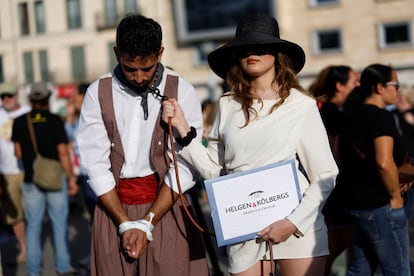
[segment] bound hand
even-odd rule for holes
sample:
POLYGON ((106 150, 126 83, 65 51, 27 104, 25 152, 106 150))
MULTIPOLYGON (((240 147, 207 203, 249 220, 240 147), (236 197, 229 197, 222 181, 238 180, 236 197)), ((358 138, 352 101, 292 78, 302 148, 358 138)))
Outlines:
POLYGON ((130 257, 134 259, 138 259, 143 253, 147 248, 148 244, 147 236, 146 233, 138 229, 132 228, 133 229, 126 230, 122 235, 122 245, 125 253, 130 257))

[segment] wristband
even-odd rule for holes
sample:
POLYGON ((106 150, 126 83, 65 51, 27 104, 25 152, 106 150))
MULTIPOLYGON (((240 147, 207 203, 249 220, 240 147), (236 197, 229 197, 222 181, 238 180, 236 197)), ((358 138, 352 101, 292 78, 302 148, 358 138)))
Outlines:
POLYGON ((176 142, 181 146, 184 147, 190 144, 190 143, 197 135, 196 129, 193 127, 191 127, 190 130, 185 137, 181 138, 179 137, 175 138, 176 142))
POLYGON ((154 228, 152 221, 152 220, 155 215, 151 211, 148 215, 149 217, 149 221, 142 219, 134 221, 126 221, 120 224, 118 228, 118 231, 121 236, 125 231, 132 229, 138 229, 146 233, 147 239, 147 240, 151 241, 153 240, 152 231, 154 228))

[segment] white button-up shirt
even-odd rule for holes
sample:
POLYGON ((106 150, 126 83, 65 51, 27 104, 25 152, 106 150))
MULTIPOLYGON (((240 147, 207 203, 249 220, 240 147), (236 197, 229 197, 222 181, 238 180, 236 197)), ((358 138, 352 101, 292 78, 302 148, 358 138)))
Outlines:
MULTIPOLYGON (((114 75, 112 81, 112 88, 115 116, 119 133, 121 137, 125 160, 121 172, 120 178, 127 178, 142 177, 155 173, 155 168, 151 165, 150 156, 150 148, 154 127, 161 105, 160 99, 148 93, 148 119, 145 120, 141 103, 142 99, 120 83, 114 75)), ((99 79, 90 85, 85 96, 81 112, 79 128, 77 139, 79 145, 81 158, 88 173, 90 186, 98 196, 102 195, 115 187, 115 180, 110 168, 111 166, 109 156, 112 143, 109 139, 102 118, 98 95, 99 79)), ((202 124, 201 105, 193 86, 182 78, 179 78, 178 89, 178 100, 190 125, 195 127, 198 133, 197 139, 201 140, 202 124)), ((177 155, 180 180, 183 192, 192 187, 194 183, 191 168, 177 155)), ((178 192, 178 188, 176 183, 174 167, 172 163, 164 180, 174 191, 178 192)), ((166 73, 174 74, 171 70, 165 69, 162 80, 159 86, 160 92, 164 94, 165 83, 167 78, 166 73)), ((175 149, 180 151, 180 146, 175 143, 175 149)), ((157 143, 162 145, 162 140, 157 143)))

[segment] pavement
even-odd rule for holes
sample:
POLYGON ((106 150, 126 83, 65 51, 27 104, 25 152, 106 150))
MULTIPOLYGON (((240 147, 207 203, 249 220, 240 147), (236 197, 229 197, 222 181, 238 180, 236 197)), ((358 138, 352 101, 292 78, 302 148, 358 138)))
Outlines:
MULTIPOLYGON (((89 276, 88 263, 90 236, 89 216, 82 203, 77 203, 79 199, 72 200, 69 219, 69 241, 73 267, 79 276, 89 276)), ((2 260, 3 276, 27 276, 26 264, 16 264, 15 259, 19 252, 17 242, 10 228, 0 225, 0 247, 2 260)), ((205 236, 205 242, 207 255, 209 260, 210 276, 228 276, 225 252, 224 248, 218 248, 214 237, 205 236)), ((43 233, 42 237, 43 251, 43 272, 42 276, 52 276, 56 275, 54 267, 54 256, 52 244, 52 232, 50 220, 45 216, 43 223, 43 233)), ((204 220, 200 220, 200 225, 212 231, 208 205, 200 201, 201 203, 199 212, 202 212, 204 220)), ((345 269, 344 265, 345 261, 344 256, 340 256, 334 264, 331 276, 341 276, 345 275, 345 269)), ((413 241, 410 249, 411 265, 411 269, 414 273, 414 215, 409 222, 410 241, 413 241)), ((411 209, 411 213, 414 214, 414 203, 411 209)))

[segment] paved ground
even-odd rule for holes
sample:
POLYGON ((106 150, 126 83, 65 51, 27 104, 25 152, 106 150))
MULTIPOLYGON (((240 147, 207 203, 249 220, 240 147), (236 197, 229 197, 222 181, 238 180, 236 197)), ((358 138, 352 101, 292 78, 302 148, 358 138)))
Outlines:
MULTIPOLYGON (((69 221, 69 229, 70 249, 72 257, 72 265, 78 272, 78 276, 85 276, 89 275, 88 271, 84 263, 89 254, 89 244, 90 240, 89 233, 89 217, 82 207, 78 205, 72 205, 69 221)), ((25 264, 17 265, 14 261, 18 253, 17 243, 10 229, 0 227, 0 245, 2 260, 3 272, 4 276, 27 276, 25 264)), ((43 269, 43 276, 52 276, 56 275, 54 267, 54 256, 52 246, 52 235, 50 221, 45 217, 43 231, 44 260, 43 269)), ((211 276, 227 276, 226 261, 224 249, 218 249, 213 239, 212 242, 206 244, 209 248, 211 276)), ((343 276, 345 272, 343 264, 345 259, 339 258, 335 263, 331 276, 343 276)), ((414 216, 410 221, 410 235, 413 245, 411 248, 411 263, 412 271, 414 271, 414 216)), ((209 222, 208 206, 203 206, 202 211, 205 215, 206 221, 209 222)), ((411 212, 414 214, 414 204, 411 212)))

